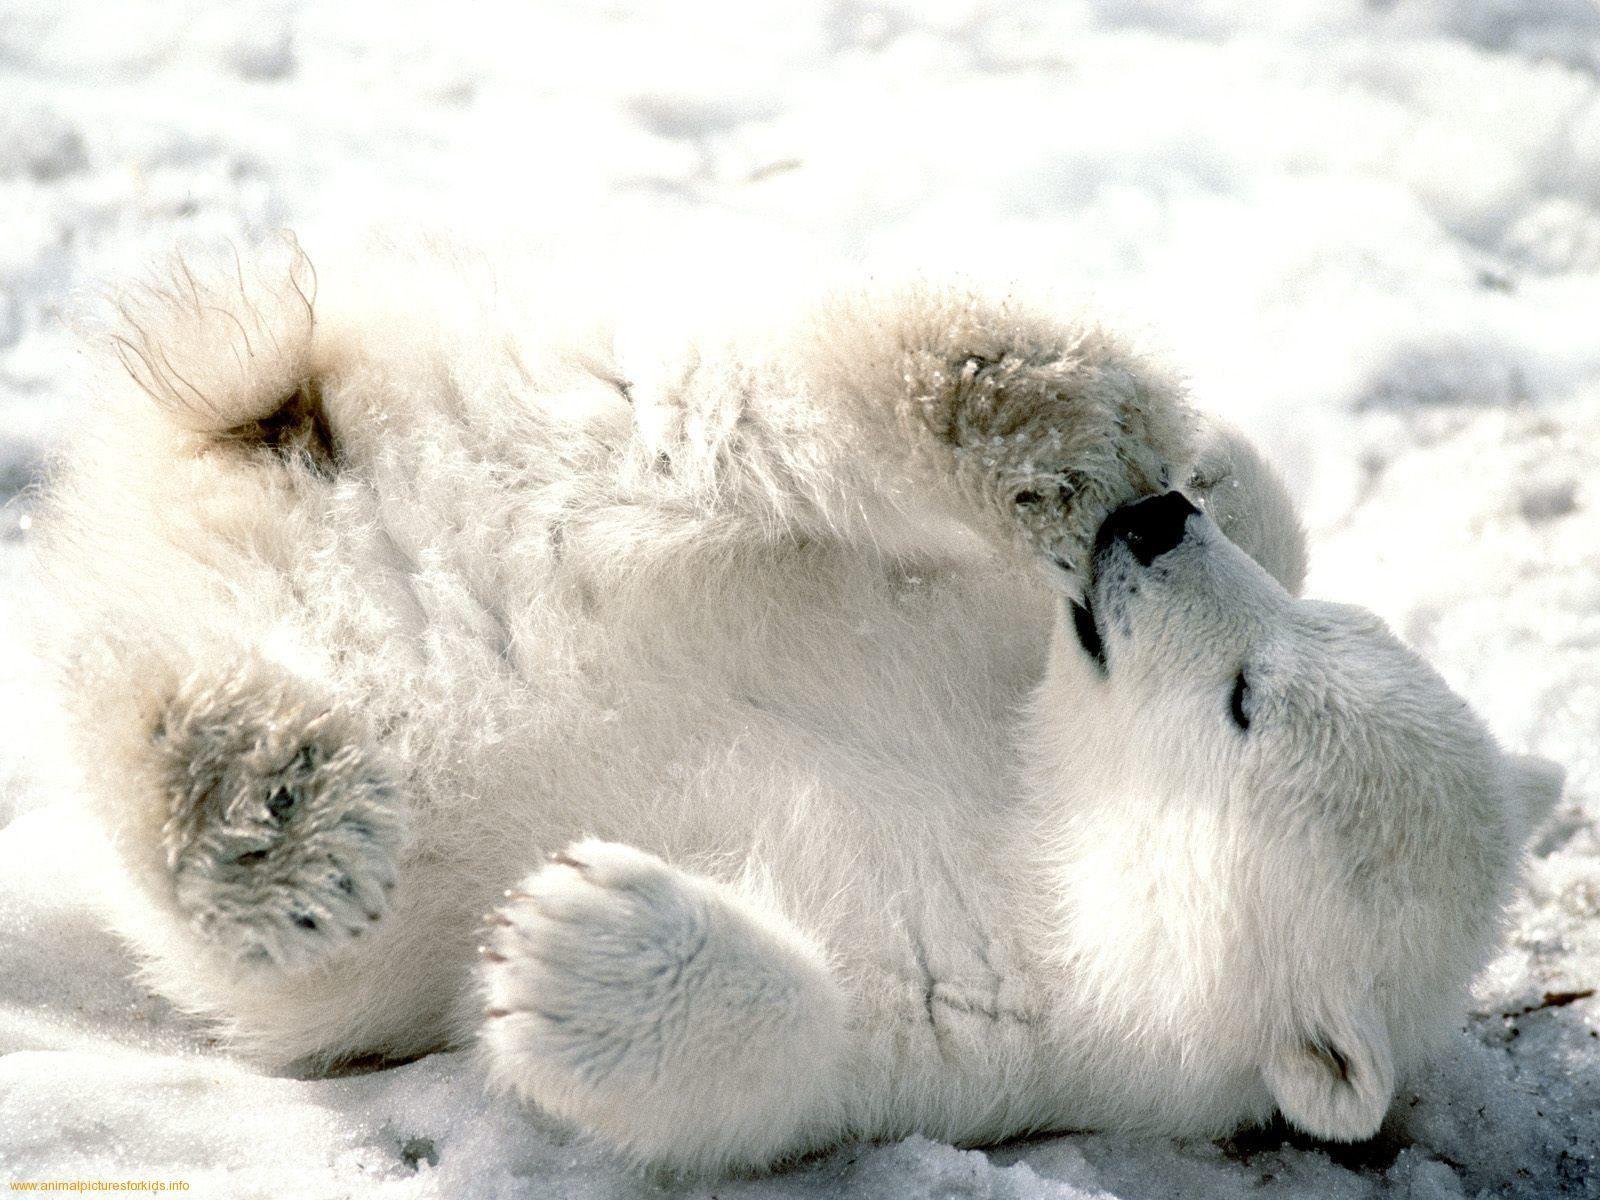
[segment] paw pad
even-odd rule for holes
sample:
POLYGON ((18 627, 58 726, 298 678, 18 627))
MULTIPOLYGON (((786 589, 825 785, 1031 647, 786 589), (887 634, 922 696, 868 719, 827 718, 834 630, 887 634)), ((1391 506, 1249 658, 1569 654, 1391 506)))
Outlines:
POLYGON ((361 936, 388 911, 403 827, 392 787, 355 723, 342 713, 294 702, 284 684, 264 684, 252 673, 242 672, 223 681, 182 689, 152 734, 152 744, 165 763, 171 813, 163 831, 177 904, 203 936, 242 962, 299 968, 361 936))
POLYGON ((694 976, 707 938, 705 900, 695 886, 660 860, 628 847, 592 841, 550 855, 548 865, 505 894, 506 904, 485 916, 489 936, 480 948, 491 1040, 505 1036, 520 1044, 530 1038, 555 1060, 549 1067, 591 1080, 610 1074, 648 1074, 658 1068, 662 1014, 681 1011, 681 990, 694 976))

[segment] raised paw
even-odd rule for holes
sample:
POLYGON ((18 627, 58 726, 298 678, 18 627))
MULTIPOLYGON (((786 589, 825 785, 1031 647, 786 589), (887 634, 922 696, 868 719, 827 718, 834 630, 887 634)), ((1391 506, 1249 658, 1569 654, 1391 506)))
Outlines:
POLYGON ((842 997, 815 950, 777 917, 761 912, 717 883, 673 869, 657 858, 626 846, 590 840, 556 855, 490 914, 482 954, 487 1010, 484 1038, 494 1076, 535 1103, 586 1128, 640 1160, 687 1168, 765 1164, 827 1121, 843 1037, 842 997))
POLYGON ((917 326, 901 332, 897 368, 913 423, 932 433, 951 455, 960 489, 999 522, 999 531, 1069 572, 1082 572, 1100 520, 1112 509, 1139 496, 1164 491, 1185 476, 1191 451, 1191 417, 1178 382, 1154 362, 1098 327, 1064 323, 1050 314, 973 299, 921 314, 917 326))
POLYGON ((163 838, 178 907, 201 936, 239 964, 294 969, 313 964, 363 936, 388 911, 403 828, 392 785, 353 717, 313 702, 268 669, 250 665, 220 680, 190 681, 168 705, 151 738, 163 765, 170 807, 163 838))
POLYGON ((1299 594, 1307 569, 1306 539, 1287 486, 1262 453, 1238 430, 1220 419, 1211 418, 1202 423, 1200 449, 1191 472, 1181 489, 1204 510, 1225 536, 1253 558, 1293 594, 1299 594))

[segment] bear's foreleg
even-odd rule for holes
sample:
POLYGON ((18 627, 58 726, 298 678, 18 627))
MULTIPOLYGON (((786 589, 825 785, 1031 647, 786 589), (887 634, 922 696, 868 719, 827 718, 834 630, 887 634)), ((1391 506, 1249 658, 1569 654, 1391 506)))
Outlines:
POLYGON ((491 914, 482 972, 488 1005, 483 1040, 493 1078, 546 1110, 573 1122, 641 1163, 685 1170, 762 1167, 837 1131, 845 1034, 845 998, 817 949, 780 915, 764 910, 725 885, 684 872, 632 847, 591 840, 570 847, 508 895, 506 906, 491 914))
POLYGON ((809 418, 794 422, 790 476, 807 482, 819 508, 840 528, 865 520, 878 544, 904 545, 905 530, 934 530, 952 520, 1002 552, 1017 551, 1069 580, 1082 581, 1094 535, 1106 513, 1122 503, 1181 485, 1193 453, 1193 421, 1180 385, 1161 365, 1099 328, 953 289, 912 288, 839 302, 801 338, 797 369, 806 382, 788 408, 809 418))

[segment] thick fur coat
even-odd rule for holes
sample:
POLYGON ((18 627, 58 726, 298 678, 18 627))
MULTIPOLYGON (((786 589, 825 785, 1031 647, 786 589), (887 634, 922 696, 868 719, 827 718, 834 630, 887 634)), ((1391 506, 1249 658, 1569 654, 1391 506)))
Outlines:
POLYGON ((639 346, 562 313, 560 292, 519 307, 445 264, 340 294, 295 252, 130 295, 89 415, 63 455, 40 521, 41 646, 56 670, 81 789, 127 870, 114 921, 142 954, 151 981, 263 1061, 321 1063, 476 1043, 493 1080, 642 1161, 689 1169, 763 1166, 842 1137, 912 1133, 977 1144, 1033 1130, 1094 1127, 1215 1135, 1279 1111, 1313 1135, 1356 1140, 1377 1130, 1398 1079, 1450 1022, 1493 941, 1528 829, 1556 798, 1559 771, 1505 754, 1441 681, 1367 614, 1297 599, 1305 548, 1283 486, 1239 434, 1191 413, 1175 378, 1104 331, 957 286, 872 287, 836 295, 786 319, 639 346))

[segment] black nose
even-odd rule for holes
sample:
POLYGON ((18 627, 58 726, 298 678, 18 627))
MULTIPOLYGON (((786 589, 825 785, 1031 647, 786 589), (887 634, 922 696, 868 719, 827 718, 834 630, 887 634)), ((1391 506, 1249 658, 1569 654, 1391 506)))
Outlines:
POLYGON ((1142 566, 1148 566, 1157 558, 1175 548, 1183 539, 1188 518, 1199 511, 1187 498, 1177 491, 1170 491, 1162 495, 1151 497, 1123 506, 1107 517, 1096 538, 1096 556, 1117 541, 1124 542, 1142 566))

